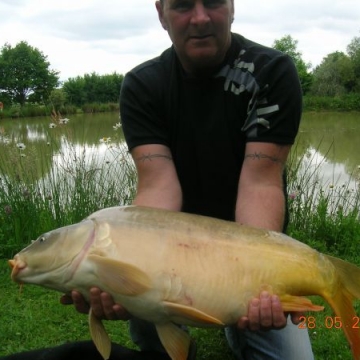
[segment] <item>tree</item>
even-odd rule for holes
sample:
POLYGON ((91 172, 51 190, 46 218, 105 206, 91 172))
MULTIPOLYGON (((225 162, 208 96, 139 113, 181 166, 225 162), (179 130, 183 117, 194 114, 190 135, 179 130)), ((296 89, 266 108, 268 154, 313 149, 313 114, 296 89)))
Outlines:
POLYGON ((305 63, 302 57, 302 53, 297 50, 298 41, 293 39, 290 35, 286 35, 280 39, 275 41, 272 47, 290 56, 293 60, 295 64, 301 84, 302 90, 304 94, 310 90, 312 82, 312 74, 310 73, 311 63, 305 63))
POLYGON ((75 105, 80 106, 86 103, 101 103, 118 102, 119 98, 120 90, 123 79, 123 75, 115 73, 108 75, 99 75, 95 73, 86 74, 82 77, 71 78, 64 82, 63 89, 67 95, 69 102, 75 105))
POLYGON ((70 103, 74 105, 79 106, 83 105, 86 101, 86 96, 84 88, 85 88, 85 81, 83 77, 78 76, 75 78, 70 78, 66 81, 63 84, 63 89, 66 94, 67 98, 70 103))
POLYGON ((337 96, 351 92, 356 84, 353 64, 350 58, 345 53, 337 51, 326 56, 323 60, 320 65, 316 67, 313 73, 314 79, 312 88, 312 92, 314 95, 325 96, 337 96))
POLYGON ((49 100, 53 107, 55 111, 59 111, 61 107, 63 107, 65 104, 67 100, 67 98, 66 94, 63 89, 55 89, 51 91, 49 98, 49 100))
POLYGON ((355 37, 347 47, 347 52, 353 65, 354 69, 354 73, 356 78, 356 82, 355 89, 356 91, 360 92, 360 37, 355 37))
POLYGON ((58 72, 49 69, 50 64, 47 60, 47 57, 43 53, 27 44, 27 42, 22 41, 14 47, 7 43, 3 47, 0 54, 0 92, 5 94, 11 98, 13 102, 17 102, 22 106, 31 94, 32 101, 42 102, 46 100, 52 91, 58 84, 59 79, 58 72))

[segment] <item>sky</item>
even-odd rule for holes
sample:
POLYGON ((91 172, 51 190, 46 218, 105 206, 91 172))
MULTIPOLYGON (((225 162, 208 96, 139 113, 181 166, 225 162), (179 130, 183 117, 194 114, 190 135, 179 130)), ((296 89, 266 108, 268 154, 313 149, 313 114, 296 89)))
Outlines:
MULTIPOLYGON (((13 47, 21 41, 25 41, 42 52, 50 63, 50 69, 57 70, 62 81, 94 72, 100 75, 116 73, 124 74, 140 63, 156 56, 171 45, 168 36, 159 23, 154 0, 0 0, 0 47, 8 43, 13 47)), ((298 41, 297 49, 302 53, 302 59, 314 67, 320 64, 324 57, 333 52, 340 51, 346 52, 346 48, 354 37, 360 37, 360 0, 259 0, 255 1, 245 0, 235 0, 235 18, 232 30, 256 42, 269 46, 286 35, 291 35, 293 39, 298 41)))

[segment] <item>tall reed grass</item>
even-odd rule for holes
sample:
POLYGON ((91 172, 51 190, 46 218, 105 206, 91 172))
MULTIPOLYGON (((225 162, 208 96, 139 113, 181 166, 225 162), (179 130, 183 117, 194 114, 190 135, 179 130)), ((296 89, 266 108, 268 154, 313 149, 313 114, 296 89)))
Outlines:
POLYGON ((136 185, 136 175, 134 165, 124 146, 115 146, 102 139, 101 155, 98 148, 74 145, 71 141, 71 134, 64 136, 60 133, 53 133, 40 151, 36 151, 29 145, 15 144, 4 136, 0 140, 0 258, 11 256, 44 232, 79 221, 91 213, 102 208, 122 204, 130 204, 136 185))
POLYGON ((299 157, 295 147, 290 156, 288 164, 289 204, 290 219, 288 231, 291 236, 306 243, 320 251, 333 254, 360 263, 360 167, 354 170, 350 180, 345 183, 340 182, 334 183, 329 182, 324 184, 321 180, 321 168, 323 160, 318 163, 312 158, 304 160, 306 154, 299 157), (310 167, 309 164, 316 164, 310 167))

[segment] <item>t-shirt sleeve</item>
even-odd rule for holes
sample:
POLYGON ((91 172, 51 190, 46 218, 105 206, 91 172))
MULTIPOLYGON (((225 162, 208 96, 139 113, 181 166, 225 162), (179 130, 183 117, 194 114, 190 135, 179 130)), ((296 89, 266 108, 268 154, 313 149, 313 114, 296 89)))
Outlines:
POLYGON ((157 79, 152 76, 147 75, 146 69, 143 70, 132 71, 125 75, 122 85, 120 95, 120 113, 121 121, 126 142, 130 151, 137 146, 147 144, 161 144, 168 145, 168 133, 162 110, 165 107, 161 106, 162 90, 157 79))
POLYGON ((283 53, 274 57, 262 67, 256 77, 258 86, 256 93, 254 93, 248 108, 248 115, 242 130, 246 133, 247 141, 266 142, 271 142, 283 144, 293 144, 298 131, 301 117, 302 107, 302 92, 296 68, 291 58, 283 53))

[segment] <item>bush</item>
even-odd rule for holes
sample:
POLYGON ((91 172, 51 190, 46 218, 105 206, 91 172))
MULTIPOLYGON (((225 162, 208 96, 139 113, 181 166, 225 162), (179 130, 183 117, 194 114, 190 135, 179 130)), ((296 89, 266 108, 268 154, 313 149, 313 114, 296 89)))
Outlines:
POLYGON ((309 111, 360 111, 360 93, 352 93, 350 94, 344 95, 336 97, 321 96, 304 96, 304 110, 309 111))

